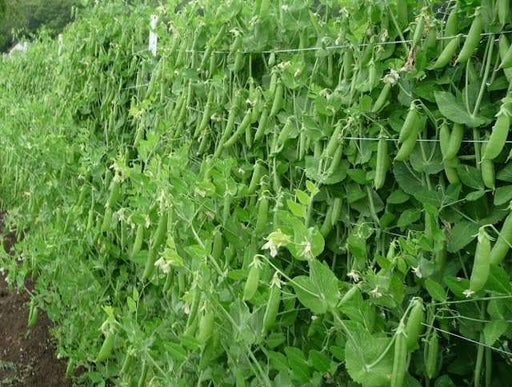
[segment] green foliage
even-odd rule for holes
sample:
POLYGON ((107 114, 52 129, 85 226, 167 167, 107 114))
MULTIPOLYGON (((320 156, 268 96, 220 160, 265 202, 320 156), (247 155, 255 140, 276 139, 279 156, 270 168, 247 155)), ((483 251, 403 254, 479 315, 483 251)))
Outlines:
POLYGON ((510 233, 507 226, 512 175, 508 162, 511 144, 488 151, 493 160, 481 160, 498 116, 510 116, 509 68, 499 67, 509 42, 496 38, 511 27, 510 16, 492 1, 462 2, 454 8, 428 3, 421 9, 406 1, 210 0, 198 2, 168 1, 165 6, 104 0, 65 30, 62 48, 45 36, 24 55, 0 59, 0 183, 2 208, 9 210, 8 225, 22 235, 13 256, 2 254, 0 261, 11 283, 22 286, 28 275, 36 279, 32 307, 46 311, 54 323, 59 354, 85 371, 76 382, 103 386, 109 381, 119 385, 326 385, 433 385, 498 384, 512 379, 508 342, 511 337, 510 233), (460 64, 453 58, 434 65, 452 35, 444 33, 447 13, 458 13, 457 33, 467 34, 474 18, 477 3, 485 34, 460 64), (158 14, 158 56, 148 53, 149 18, 158 14), (447 143, 456 143, 459 152, 440 152, 440 127, 444 124, 447 143), (452 137, 454 123, 464 126, 463 141, 452 137), (403 125, 412 105, 418 117, 403 125), (379 140, 389 144, 377 158, 379 140), (470 275, 480 280, 470 289, 470 275))
POLYGON ((42 27, 53 35, 60 32, 70 21, 72 9, 80 4, 77 0, 10 0, 7 2, 4 0, 0 0, 0 51, 5 51, 17 39, 32 34, 42 27))

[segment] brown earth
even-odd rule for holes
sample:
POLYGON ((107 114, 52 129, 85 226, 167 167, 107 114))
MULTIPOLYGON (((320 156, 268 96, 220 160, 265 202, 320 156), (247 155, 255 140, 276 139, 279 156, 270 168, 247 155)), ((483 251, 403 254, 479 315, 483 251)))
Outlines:
MULTIPOLYGON (((66 367, 66 362, 55 358, 55 349, 50 339, 49 330, 51 323, 45 313, 40 313, 36 325, 31 329, 27 328, 29 294, 25 291, 21 293, 8 288, 4 276, 0 274, 0 386, 35 386, 40 387, 71 386, 71 382, 67 380, 65 375, 66 367)), ((9 252, 15 241, 13 233, 3 235, 4 248, 9 252)), ((3 230, 3 214, 0 214, 0 230, 3 230)), ((27 290, 32 290, 32 284, 26 283, 27 290)))

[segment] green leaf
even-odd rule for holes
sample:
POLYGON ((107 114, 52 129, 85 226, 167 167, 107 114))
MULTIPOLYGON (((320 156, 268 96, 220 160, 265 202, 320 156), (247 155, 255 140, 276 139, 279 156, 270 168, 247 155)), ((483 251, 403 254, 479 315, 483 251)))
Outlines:
POLYGON ((372 363, 382 354, 389 343, 390 339, 385 337, 374 337, 367 331, 361 328, 357 331, 351 330, 351 336, 354 340, 348 339, 345 350, 346 368, 351 378, 356 382, 366 386, 384 386, 389 384, 388 376, 392 373, 393 355, 393 351, 389 351, 377 364, 370 369, 366 366, 372 363))
POLYGON ((465 294, 464 293, 468 288, 469 290, 469 280, 464 278, 448 276, 444 277, 444 279, 445 283, 452 292, 453 293, 459 298, 466 298, 465 294))
POLYGON ((406 202, 410 199, 410 196, 400 190, 396 190, 389 195, 387 199, 387 202, 391 204, 402 204, 406 202))
POLYGON ((297 189, 296 192, 297 199, 298 199, 300 203, 304 205, 308 205, 310 199, 309 195, 305 192, 299 189, 297 189))
POLYGON ((496 173, 496 179, 498 180, 505 181, 511 183, 512 183, 512 163, 507 163, 505 167, 496 173))
POLYGON ((462 220, 452 228, 448 238, 447 251, 453 253, 459 251, 475 239, 477 232, 478 234, 479 225, 468 221, 462 220))
POLYGON ((481 190, 485 188, 484 187, 481 176, 481 173, 476 167, 461 163, 457 167, 457 172, 462 183, 467 186, 477 190, 481 190))
POLYGON ((498 206, 510 202, 512 199, 512 185, 508 185, 501 187, 497 188, 495 193, 494 200, 494 205, 498 206))
POLYGON ((402 229, 403 229, 420 219, 421 215, 421 211, 418 209, 407 209, 401 213, 399 218, 397 222, 397 226, 402 229))
POLYGON ((317 295, 315 286, 309 277, 305 276, 298 276, 293 279, 292 285, 297 296, 299 300, 306 308, 310 309, 313 313, 317 315, 326 313, 328 309, 328 304, 317 295))
POLYGON ((434 93, 434 94, 437 105, 442 115, 453 122, 465 125, 472 128, 482 126, 489 122, 488 120, 482 117, 472 117, 467 111, 462 102, 457 100, 450 92, 438 91, 434 93))
POLYGON ((512 286, 510 282, 510 278, 506 271, 502 267, 493 265, 490 270, 489 276, 485 286, 487 290, 498 292, 496 293, 508 294, 512 293, 512 286))
POLYGON ((471 192, 464 198, 467 201, 475 201, 481 198, 487 192, 484 190, 479 190, 471 192))
POLYGON ((283 353, 274 351, 266 351, 269 361, 271 367, 277 371, 288 372, 289 368, 287 359, 285 355, 283 353))
POLYGON ((501 320, 495 320, 486 323, 483 331, 484 335, 485 345, 491 346, 505 333, 508 327, 508 322, 501 320))
POLYGON ((316 350, 311 350, 309 353, 309 363, 318 371, 323 373, 327 373, 329 372, 331 367, 331 363, 332 363, 329 357, 321 352, 316 350))
POLYGON ((329 308, 335 308, 339 298, 338 280, 335 274, 326 265, 315 259, 310 262, 310 276, 312 283, 316 290, 316 292, 325 302, 329 308))
POLYGON ((287 202, 288 207, 294 216, 301 218, 305 218, 306 216, 306 206, 305 206, 290 199, 287 202))
POLYGON ((441 285, 437 282, 429 278, 425 280, 425 286, 429 294, 432 298, 434 300, 439 302, 443 302, 446 301, 446 292, 441 285))

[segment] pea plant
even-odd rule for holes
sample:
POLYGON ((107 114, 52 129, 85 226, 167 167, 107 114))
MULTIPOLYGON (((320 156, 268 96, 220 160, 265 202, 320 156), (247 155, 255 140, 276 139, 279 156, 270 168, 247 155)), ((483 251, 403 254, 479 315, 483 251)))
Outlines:
POLYGON ((257 0, 137 2, 116 0, 91 3, 65 31, 59 44, 43 34, 25 54, 0 59, 0 166, 1 205, 8 213, 6 226, 19 233, 13 256, 2 252, 0 263, 11 285, 21 287, 30 276, 36 283, 30 304, 29 326, 35 326, 39 310, 44 310, 55 324, 53 331, 60 356, 68 359, 68 375, 87 385, 161 386, 218 385, 257 386, 331 385, 394 386, 505 386, 512 378, 510 249, 512 241, 512 180, 510 127, 512 64, 510 1, 506 0, 411 1, 405 0, 257 0), (151 31, 153 52, 147 48, 151 31))

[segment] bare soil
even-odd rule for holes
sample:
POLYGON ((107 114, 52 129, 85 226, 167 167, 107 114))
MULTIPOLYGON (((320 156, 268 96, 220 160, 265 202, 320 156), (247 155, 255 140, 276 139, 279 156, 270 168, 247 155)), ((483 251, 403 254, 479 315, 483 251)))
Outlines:
MULTIPOLYGON (((31 329, 27 328, 29 296, 27 292, 18 292, 8 288, 4 276, 0 274, 0 386, 35 386, 40 387, 71 386, 71 382, 65 377, 66 362, 55 358, 55 349, 50 339, 49 330, 51 323, 46 315, 40 311, 36 325, 31 329)), ((4 248, 9 252, 16 241, 13 233, 8 233, 2 236, 4 248)), ((0 231, 3 230, 3 214, 0 213, 0 231)), ((31 290, 32 284, 27 282, 26 288, 31 290)))

